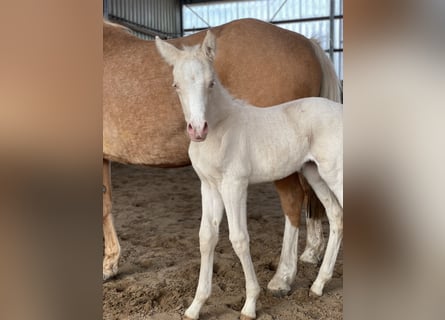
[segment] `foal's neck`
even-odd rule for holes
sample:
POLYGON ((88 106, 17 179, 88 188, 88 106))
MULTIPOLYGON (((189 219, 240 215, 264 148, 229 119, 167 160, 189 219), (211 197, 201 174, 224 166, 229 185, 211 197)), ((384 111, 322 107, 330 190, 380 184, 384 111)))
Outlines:
POLYGON ((207 116, 209 121, 214 125, 227 118, 231 114, 238 111, 243 104, 243 102, 234 98, 223 86, 216 76, 214 87, 210 95, 209 106, 211 111, 209 115, 207 116))

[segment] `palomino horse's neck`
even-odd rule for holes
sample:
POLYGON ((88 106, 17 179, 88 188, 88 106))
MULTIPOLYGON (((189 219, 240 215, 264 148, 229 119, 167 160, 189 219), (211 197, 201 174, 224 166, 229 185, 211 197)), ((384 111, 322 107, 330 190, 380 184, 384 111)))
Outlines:
POLYGON ((231 114, 238 111, 243 105, 243 102, 234 98, 223 86, 217 77, 215 79, 215 84, 209 97, 208 110, 206 116, 210 126, 214 126, 226 118, 231 114))

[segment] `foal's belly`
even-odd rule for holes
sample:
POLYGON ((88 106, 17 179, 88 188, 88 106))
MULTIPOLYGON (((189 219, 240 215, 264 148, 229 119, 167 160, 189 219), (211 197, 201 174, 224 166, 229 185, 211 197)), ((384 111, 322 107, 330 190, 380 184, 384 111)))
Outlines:
POLYGON ((249 183, 258 183, 278 180, 288 176, 300 170, 304 162, 308 160, 309 142, 306 138, 293 135, 290 129, 287 135, 282 135, 264 143, 250 144, 248 157, 250 165, 249 183))
POLYGON ((249 178, 249 184, 253 184, 265 182, 269 182, 282 179, 300 170, 302 166, 303 160, 297 159, 299 160, 288 161, 277 159, 274 163, 268 164, 262 164, 256 163, 252 164, 251 171, 249 178))

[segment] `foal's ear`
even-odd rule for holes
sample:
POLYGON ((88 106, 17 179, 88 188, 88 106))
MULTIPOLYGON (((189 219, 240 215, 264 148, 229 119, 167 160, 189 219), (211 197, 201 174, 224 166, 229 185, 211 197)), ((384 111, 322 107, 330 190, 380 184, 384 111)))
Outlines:
POLYGON ((213 61, 215 56, 216 50, 216 39, 214 34, 209 30, 207 33, 205 38, 201 46, 201 49, 204 55, 208 57, 210 61, 213 61))
POLYGON ((163 58, 169 65, 173 65, 176 60, 178 59, 180 52, 181 51, 174 46, 165 41, 161 40, 157 35, 155 41, 158 51, 163 58))

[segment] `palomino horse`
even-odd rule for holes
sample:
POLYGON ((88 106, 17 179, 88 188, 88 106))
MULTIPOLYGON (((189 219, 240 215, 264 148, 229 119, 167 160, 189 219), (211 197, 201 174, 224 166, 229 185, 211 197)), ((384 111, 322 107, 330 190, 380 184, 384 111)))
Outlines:
MULTIPOLYGON (((216 45, 214 35, 209 31, 202 44, 182 50, 157 38, 156 43, 158 50, 168 64, 173 66, 174 86, 179 97, 187 125, 187 131, 191 141, 189 154, 193 167, 201 180, 202 216, 199 234, 201 258, 201 266, 198 286, 194 300, 185 313, 186 318, 198 320, 200 309, 211 294, 214 252, 218 239, 219 226, 225 208, 229 229, 229 237, 235 252, 241 261, 246 281, 246 300, 241 312, 241 319, 254 319, 256 315, 256 302, 260 291, 250 254, 246 212, 247 188, 249 184, 279 180, 297 171, 301 171, 325 207, 330 226, 330 233, 325 255, 318 275, 310 290, 315 294, 321 295, 325 282, 331 279, 342 237, 343 223, 343 136, 342 105, 325 98, 304 98, 268 108, 257 108, 242 101, 234 99, 221 84, 213 68, 216 45)), ((298 236, 298 228, 293 228, 287 219, 285 232, 291 233, 294 241, 298 236)), ((295 276, 295 269, 286 275, 293 280, 295 276)))
MULTIPOLYGON (((103 209, 104 252, 103 271, 104 280, 117 274, 120 245, 112 222, 111 204, 110 160, 125 163, 164 167, 188 166, 190 162, 187 151, 189 143, 178 97, 169 88, 172 82, 171 71, 156 51, 154 41, 141 40, 130 34, 125 28, 105 23, 103 33, 103 54, 104 64, 103 87, 103 182, 104 186, 103 209)), ((254 19, 242 19, 212 29, 218 42, 219 52, 215 62, 215 68, 221 81, 234 96, 259 106, 268 106, 303 97, 322 96, 338 101, 340 97, 339 82, 331 63, 321 48, 314 42, 300 35, 254 19)), ((304 194, 297 173, 275 182, 284 213, 294 226, 298 226, 304 194)), ((319 220, 308 219, 308 239, 305 250, 301 257, 305 261, 316 261, 322 254, 324 244, 319 220)), ((177 46, 198 44, 206 34, 202 32, 187 37, 175 39, 169 42, 177 46)), ((269 288, 279 293, 287 293, 291 288, 278 277, 275 283, 269 288)))

